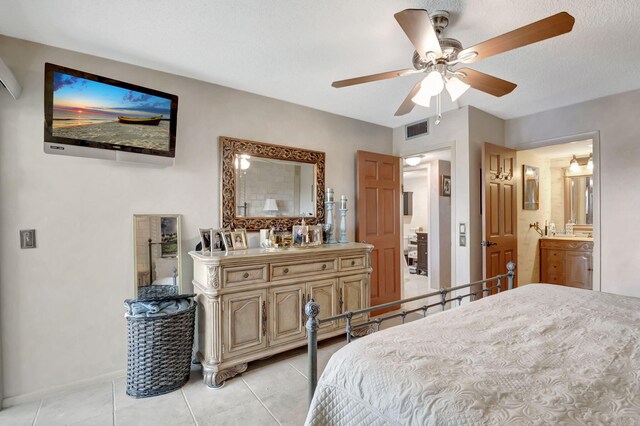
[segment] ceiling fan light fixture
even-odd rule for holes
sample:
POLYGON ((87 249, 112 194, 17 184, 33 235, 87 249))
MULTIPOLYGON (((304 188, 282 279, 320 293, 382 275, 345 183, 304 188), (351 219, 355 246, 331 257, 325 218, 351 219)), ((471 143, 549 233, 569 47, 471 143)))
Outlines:
POLYGON ((405 159, 406 164, 410 166, 416 166, 421 163, 422 158, 418 156, 416 157, 410 157, 405 159))
POLYGON ((435 96, 442 92, 444 88, 444 83, 443 78, 439 71, 435 70, 431 71, 423 81, 421 85, 421 91, 424 90, 431 96, 435 96))
POLYGON ((452 102, 454 102, 472 86, 465 83, 457 77, 450 77, 446 83, 446 88, 451 98, 452 102))
POLYGON ((412 99, 411 99, 415 104, 423 106, 428 108, 430 105, 431 96, 427 91, 422 89, 422 84, 420 89, 412 99))

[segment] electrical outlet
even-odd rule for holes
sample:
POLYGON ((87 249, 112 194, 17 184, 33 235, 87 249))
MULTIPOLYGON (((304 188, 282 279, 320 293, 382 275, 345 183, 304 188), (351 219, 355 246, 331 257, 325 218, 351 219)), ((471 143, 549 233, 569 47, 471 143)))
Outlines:
POLYGON ((36 248, 36 233, 35 229, 31 229, 27 230, 20 230, 20 245, 22 249, 32 248, 36 248))

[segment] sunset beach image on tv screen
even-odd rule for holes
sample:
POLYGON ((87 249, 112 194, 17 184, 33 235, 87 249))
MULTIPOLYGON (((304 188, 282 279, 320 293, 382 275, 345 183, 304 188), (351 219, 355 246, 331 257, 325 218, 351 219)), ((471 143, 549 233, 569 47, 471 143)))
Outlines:
POLYGON ((170 150, 170 128, 171 100, 136 91, 123 88, 78 77, 59 72, 53 72, 53 109, 52 136, 148 149, 166 151, 170 150))

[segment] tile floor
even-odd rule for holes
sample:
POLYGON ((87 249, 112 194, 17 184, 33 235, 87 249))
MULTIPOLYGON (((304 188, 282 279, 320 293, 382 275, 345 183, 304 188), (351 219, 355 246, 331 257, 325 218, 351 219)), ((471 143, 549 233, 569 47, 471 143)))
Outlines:
MULTIPOLYGON (((251 362, 247 371, 229 380, 222 389, 210 389, 202 383, 199 365, 193 367, 190 381, 181 389, 165 395, 143 399, 131 398, 125 394, 126 381, 124 377, 44 399, 39 401, 6 408, 0 412, 0 426, 42 425, 133 425, 137 426, 152 425, 303 425, 307 411, 307 359, 306 346, 264 360, 251 362)), ((319 342, 318 369, 320 375, 333 354, 345 344, 343 336, 319 342)), ((410 297, 431 291, 425 283, 425 278, 412 276, 405 283, 404 297, 410 297)), ((399 318, 383 323, 382 329, 399 324, 399 318)), ((423 300, 411 303, 406 309, 424 305, 423 300)), ((407 317, 407 321, 422 318, 417 313, 407 317)))

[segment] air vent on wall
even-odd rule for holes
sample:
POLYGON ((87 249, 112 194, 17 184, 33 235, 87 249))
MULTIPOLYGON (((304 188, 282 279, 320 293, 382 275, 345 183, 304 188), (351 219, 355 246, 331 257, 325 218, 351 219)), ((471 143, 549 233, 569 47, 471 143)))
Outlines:
POLYGON ((407 125, 406 126, 406 135, 405 139, 407 140, 423 135, 429 135, 428 123, 428 119, 423 121, 407 125))

